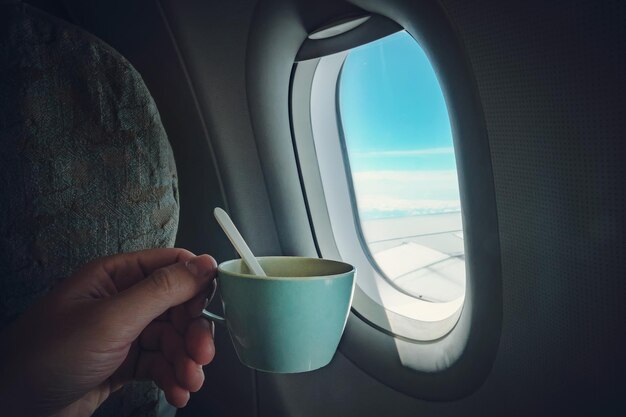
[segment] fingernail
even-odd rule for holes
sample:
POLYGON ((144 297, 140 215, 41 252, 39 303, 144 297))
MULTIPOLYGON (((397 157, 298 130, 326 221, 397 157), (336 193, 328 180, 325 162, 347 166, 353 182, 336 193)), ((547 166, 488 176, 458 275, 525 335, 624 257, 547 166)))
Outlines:
POLYGON ((189 271, 193 274, 198 277, 208 277, 212 275, 214 271, 214 267, 207 262, 203 262, 198 256, 187 261, 185 265, 189 271))
POLYGON ((197 266, 193 263, 192 262, 193 259, 191 259, 185 262, 185 265, 190 272, 194 275, 198 275, 198 270, 197 266))

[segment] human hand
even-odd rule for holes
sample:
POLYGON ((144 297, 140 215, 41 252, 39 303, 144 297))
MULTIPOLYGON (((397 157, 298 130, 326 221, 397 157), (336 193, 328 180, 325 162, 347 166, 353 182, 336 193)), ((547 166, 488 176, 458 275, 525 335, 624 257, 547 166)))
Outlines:
POLYGON ((113 392, 130 380, 153 380, 164 392, 169 403, 177 407, 185 406, 191 392, 198 391, 204 380, 202 367, 214 358, 213 325, 200 316, 216 274, 216 261, 208 255, 197 256, 183 249, 154 249, 98 259, 87 264, 32 307, 0 336, 0 409, 8 415, 90 415, 113 392))

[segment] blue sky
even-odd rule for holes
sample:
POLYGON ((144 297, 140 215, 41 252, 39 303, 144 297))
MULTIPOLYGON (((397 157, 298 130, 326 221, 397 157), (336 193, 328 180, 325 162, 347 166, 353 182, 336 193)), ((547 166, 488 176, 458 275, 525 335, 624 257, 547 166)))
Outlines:
POLYGON ((400 32, 375 42, 356 48, 350 52, 343 67, 340 88, 341 117, 350 153, 357 157, 353 164, 355 170, 367 170, 373 167, 380 169, 404 169, 408 168, 433 169, 455 169, 454 156, 452 152, 452 138, 449 121, 444 99, 434 71, 424 52, 413 38, 407 32, 400 32), (421 159, 416 150, 437 150, 439 154, 426 154, 421 159), (375 157, 377 152, 385 152, 396 151, 395 156, 388 156, 383 153, 375 157), (401 158, 401 151, 407 152, 407 158, 401 158))
POLYGON ((407 32, 400 32, 375 42, 353 49, 347 57, 341 75, 339 96, 341 118, 360 210, 368 213, 370 217, 410 215, 446 211, 458 211, 460 207, 450 124, 442 92, 433 69, 423 50, 407 32))

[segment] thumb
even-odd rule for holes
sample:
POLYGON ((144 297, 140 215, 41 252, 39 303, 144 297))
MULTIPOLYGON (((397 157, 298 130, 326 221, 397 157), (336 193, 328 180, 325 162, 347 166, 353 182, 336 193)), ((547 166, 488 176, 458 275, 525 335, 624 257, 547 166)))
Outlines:
POLYGON ((110 314, 117 317, 128 326, 130 331, 138 335, 149 323, 170 308, 183 303, 204 291, 208 292, 209 285, 216 275, 217 267, 216 261, 210 255, 201 255, 184 262, 180 262, 155 270, 146 278, 111 298, 110 314))

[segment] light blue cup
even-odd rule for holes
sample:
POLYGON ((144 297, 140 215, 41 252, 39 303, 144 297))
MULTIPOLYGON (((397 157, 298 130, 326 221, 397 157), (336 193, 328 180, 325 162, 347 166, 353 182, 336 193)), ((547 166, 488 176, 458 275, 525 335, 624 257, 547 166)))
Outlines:
POLYGON ((345 263, 315 258, 291 257, 261 257, 257 260, 269 277, 254 276, 241 259, 224 262, 218 266, 218 280, 224 311, 224 318, 204 310, 204 316, 219 323, 225 322, 239 358, 247 366, 262 371, 280 373, 293 373, 315 370, 328 364, 333 357, 345 327, 353 295, 355 280, 355 267, 345 263))

